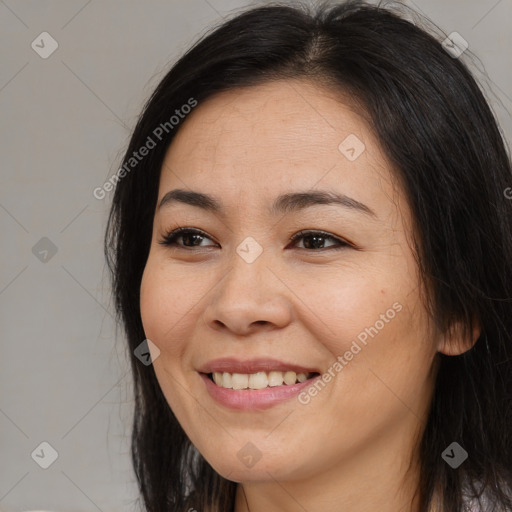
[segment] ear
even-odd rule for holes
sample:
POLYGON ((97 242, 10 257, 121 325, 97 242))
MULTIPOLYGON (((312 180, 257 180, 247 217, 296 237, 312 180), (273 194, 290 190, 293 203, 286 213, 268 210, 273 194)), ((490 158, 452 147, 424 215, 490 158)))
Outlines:
POLYGON ((463 323, 459 321, 452 323, 445 333, 441 335, 438 347, 438 351, 449 356, 461 355, 471 349, 477 341, 481 333, 481 327, 479 322, 475 319, 472 320, 472 328, 468 333, 464 333, 463 323))

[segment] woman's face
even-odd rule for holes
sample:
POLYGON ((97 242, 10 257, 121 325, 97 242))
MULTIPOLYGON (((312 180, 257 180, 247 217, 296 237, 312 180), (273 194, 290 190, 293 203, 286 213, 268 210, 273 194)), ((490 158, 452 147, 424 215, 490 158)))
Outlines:
POLYGON ((303 81, 281 81, 224 93, 198 105, 183 123, 166 155, 159 185, 158 204, 172 190, 211 196, 209 202, 181 194, 169 199, 155 211, 152 243, 141 285, 141 313, 146 337, 161 350, 153 364, 157 379, 169 404, 189 438, 218 473, 234 481, 325 479, 347 469, 357 474, 404 469, 429 404, 434 378, 431 369, 435 353, 443 348, 441 335, 429 327, 428 316, 421 299, 417 266, 410 247, 412 219, 402 191, 393 186, 391 168, 364 119, 330 93, 303 81), (201 230, 204 234, 184 233, 174 236, 174 245, 160 244, 169 232, 180 227, 201 230), (224 376, 215 385, 206 374, 214 371, 224 376), (314 377, 296 385, 307 373, 314 377), (293 242, 290 237, 307 230, 293 242), (339 201, 327 202, 328 194, 339 201))

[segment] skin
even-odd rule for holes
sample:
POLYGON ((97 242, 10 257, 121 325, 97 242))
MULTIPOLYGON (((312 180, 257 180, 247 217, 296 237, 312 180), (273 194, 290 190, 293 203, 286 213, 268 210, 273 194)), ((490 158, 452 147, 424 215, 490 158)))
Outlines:
POLYGON ((155 211, 152 242, 141 285, 141 313, 146 336, 161 350, 153 367, 167 401, 193 444, 221 476, 243 484, 237 487, 235 512, 316 510, 358 512, 419 511, 414 492, 418 482, 417 448, 432 395, 437 353, 458 354, 471 347, 472 341, 438 332, 423 305, 418 267, 411 248, 412 218, 403 193, 393 180, 394 172, 367 122, 345 96, 301 80, 284 80, 219 94, 198 105, 182 124, 164 159, 157 201, 175 187, 214 195, 226 210, 224 215, 177 202, 155 211), (269 357, 327 371, 366 327, 374 325, 396 302, 403 306, 306 406, 294 398, 263 411, 234 411, 212 401, 196 369, 210 360, 229 356, 241 359, 269 357), (371 208, 375 216, 338 205, 320 205, 271 217, 267 209, 278 194, 315 189, 343 193, 371 208), (209 235, 195 243, 178 238, 181 248, 158 244, 168 232, 179 227, 196 227, 209 235), (291 243, 290 236, 303 229, 322 230, 353 244, 336 250, 337 242, 324 238, 324 248, 315 249, 309 236, 291 243), (352 133, 366 145, 362 154, 352 162, 337 149, 340 143, 352 133), (247 237, 253 237, 264 251, 252 264, 237 255, 237 246, 247 237), (262 456, 253 467, 246 467, 236 454, 250 441, 262 456))

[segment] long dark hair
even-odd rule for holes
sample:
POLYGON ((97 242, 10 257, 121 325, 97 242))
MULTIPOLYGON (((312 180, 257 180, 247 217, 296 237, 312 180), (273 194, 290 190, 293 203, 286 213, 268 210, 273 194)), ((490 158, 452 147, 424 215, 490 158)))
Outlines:
MULTIPOLYGON (((477 321, 482 331, 474 347, 459 356, 437 355, 439 368, 431 409, 421 441, 420 509, 425 512, 435 504, 444 512, 463 512, 463 493, 486 494, 496 510, 510 510, 512 478, 512 234, 511 165, 498 125, 480 89, 465 64, 448 53, 437 38, 391 10, 356 0, 338 4, 316 6, 276 4, 247 9, 203 36, 166 74, 143 109, 123 160, 124 172, 118 176, 105 237, 105 252, 111 276, 117 315, 123 326, 131 354, 145 338, 139 307, 140 284, 150 246, 161 168, 165 153, 180 125, 169 118, 186 104, 200 103, 216 93, 278 79, 304 78, 349 94, 367 116, 397 176, 413 214, 418 268, 428 291, 426 304, 437 324, 445 331, 459 322, 469 333, 477 321), (468 458, 456 471, 443 460, 442 452, 455 441, 469 453, 468 458), (154 146, 144 158, 133 160, 133 155, 151 139, 154 146)), ((166 402, 152 369, 131 356, 135 401, 131 457, 147 512, 182 511, 192 508, 223 512, 233 510, 236 484, 218 475, 193 446, 166 402)))

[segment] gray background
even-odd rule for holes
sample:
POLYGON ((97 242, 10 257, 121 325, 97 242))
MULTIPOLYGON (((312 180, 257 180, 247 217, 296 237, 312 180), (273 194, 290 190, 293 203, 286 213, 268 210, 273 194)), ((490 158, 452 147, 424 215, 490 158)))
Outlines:
MULTIPOLYGON (((131 383, 122 335, 116 335, 102 248, 102 239, 111 193, 103 200, 95 199, 91 192, 115 172, 142 104, 169 66, 204 30, 236 9, 251 2, 230 0, 147 1, 119 0, 28 1, 0 0, 0 148, 0 313, 1 343, 0 366, 0 510, 4 512, 24 510, 91 511, 116 512, 135 509, 137 493, 129 458, 131 383), (60 44, 56 52, 44 60, 31 47, 32 41, 45 30, 60 44), (30 455, 45 440, 58 451, 58 459, 47 469, 40 468, 30 455), (58 252, 38 252, 48 248, 42 238, 47 236, 58 252)), ((431 18, 446 34, 456 31, 466 39, 488 74, 489 99, 510 142, 512 131, 512 79, 510 51, 512 47, 512 0, 418 0, 409 3, 431 18)))

